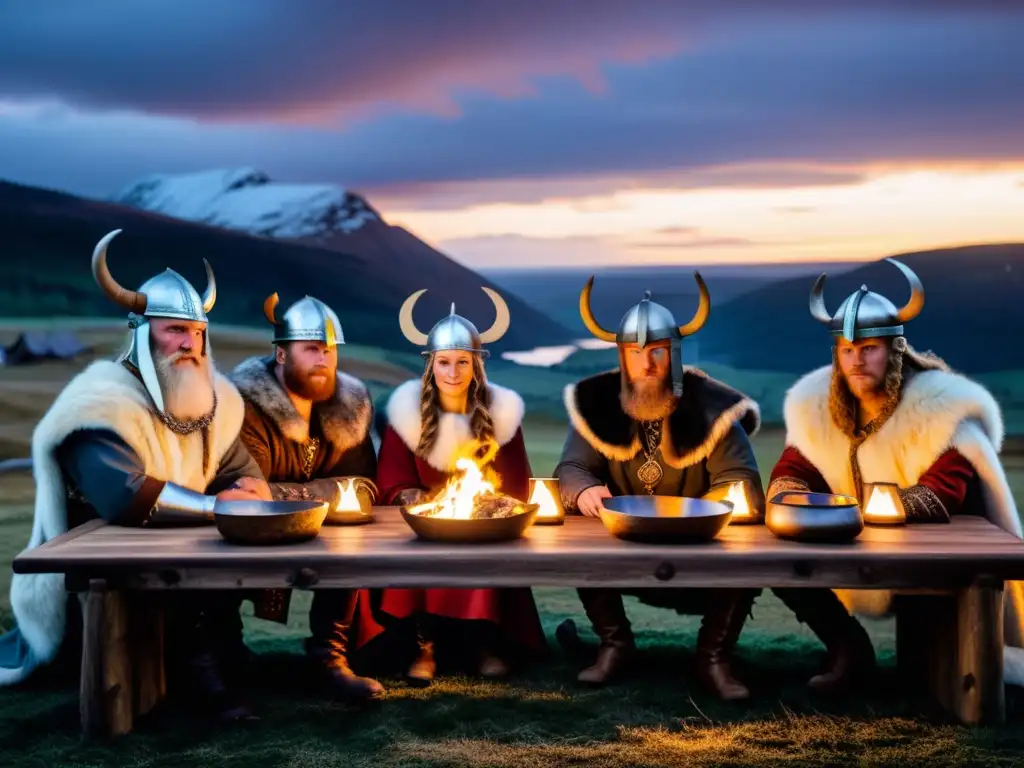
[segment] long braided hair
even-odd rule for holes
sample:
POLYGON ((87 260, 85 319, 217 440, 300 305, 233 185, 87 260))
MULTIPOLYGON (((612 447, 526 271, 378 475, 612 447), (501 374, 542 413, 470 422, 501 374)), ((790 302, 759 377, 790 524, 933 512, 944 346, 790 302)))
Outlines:
MULTIPOLYGON (((469 418, 470 433, 476 440, 489 441, 494 439, 494 426, 490 412, 491 398, 487 383, 483 361, 479 354, 471 354, 473 376, 467 394, 467 405, 466 412, 469 418)), ((441 408, 438 388, 434 379, 433 368, 436 352, 427 356, 421 382, 421 436, 415 453, 422 458, 429 456, 436 440, 441 408)))

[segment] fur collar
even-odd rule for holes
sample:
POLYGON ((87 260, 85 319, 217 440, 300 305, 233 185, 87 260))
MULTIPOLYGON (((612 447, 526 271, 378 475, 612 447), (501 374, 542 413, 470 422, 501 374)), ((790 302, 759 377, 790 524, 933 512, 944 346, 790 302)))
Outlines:
MULTIPOLYGON (((677 469, 683 469, 706 459, 735 424, 739 423, 748 435, 755 435, 760 426, 760 411, 756 403, 723 383, 709 377, 704 372, 692 367, 684 367, 682 399, 674 412, 663 422, 661 452, 666 462, 677 469)), ((564 391, 564 401, 572 426, 596 450, 608 459, 622 462, 631 460, 642 449, 636 423, 622 408, 620 402, 621 381, 619 368, 568 385, 564 391)))
MULTIPOLYGON (((942 370, 927 370, 913 373, 905 382, 899 404, 891 416, 869 439, 883 441, 896 436, 908 444, 927 443, 950 446, 960 424, 966 421, 976 421, 998 454, 1004 439, 1004 423, 1000 409, 994 397, 981 385, 959 374, 942 370)), ((832 368, 830 364, 811 372, 796 382, 787 393, 784 403, 784 416, 787 432, 787 443, 800 449, 800 443, 839 431, 831 418, 829 403, 832 368)))
MULTIPOLYGON (((285 437, 295 442, 304 443, 309 440, 309 425, 296 411, 293 404, 273 373, 274 356, 256 356, 243 361, 232 372, 231 377, 244 399, 257 408, 278 427, 285 437)), ((331 400, 314 406, 314 414, 318 415, 323 435, 339 451, 347 450, 363 441, 371 425, 373 408, 367 387, 358 379, 339 370, 335 395, 331 400)))
MULTIPOLYGON (((409 449, 415 453, 421 434, 420 398, 421 379, 414 379, 399 385, 389 398, 386 410, 388 422, 409 449)), ((500 447, 510 442, 520 428, 525 411, 525 405, 521 397, 513 390, 488 382, 491 401, 490 412, 497 441, 500 447)), ((437 437, 427 463, 440 471, 449 471, 451 460, 460 446, 470 439, 468 415, 443 413, 439 417, 437 437)))

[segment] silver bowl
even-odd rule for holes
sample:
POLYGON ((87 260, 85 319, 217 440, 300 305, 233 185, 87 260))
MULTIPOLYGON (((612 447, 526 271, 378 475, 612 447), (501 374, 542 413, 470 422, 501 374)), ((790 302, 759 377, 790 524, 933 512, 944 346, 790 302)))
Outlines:
POLYGON ((633 495, 605 498, 599 514, 602 521, 612 535, 626 540, 655 543, 682 543, 710 541, 716 537, 729 521, 732 514, 732 503, 685 497, 650 495, 633 495))
POLYGON ((234 544, 253 545, 274 545, 304 542, 317 537, 328 512, 327 502, 304 501, 217 500, 214 509, 214 519, 216 527, 224 539, 234 544))
POLYGON ((857 499, 851 496, 790 491, 777 494, 767 502, 765 524, 773 534, 782 539, 806 542, 849 542, 858 537, 864 528, 864 521, 857 499))

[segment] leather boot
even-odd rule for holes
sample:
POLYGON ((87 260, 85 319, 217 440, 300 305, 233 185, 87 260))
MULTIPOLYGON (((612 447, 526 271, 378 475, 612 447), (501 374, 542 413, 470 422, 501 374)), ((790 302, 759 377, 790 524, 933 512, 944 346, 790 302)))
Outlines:
POLYGON ((386 691, 377 680, 358 676, 351 670, 348 660, 348 649, 357 596, 355 590, 323 590, 315 593, 310 613, 310 624, 312 636, 307 642, 307 652, 322 672, 322 679, 334 697, 346 702, 354 703, 382 698, 386 691))
POLYGON ((733 676, 731 665, 732 653, 758 591, 722 591, 720 598, 716 598, 717 605, 710 608, 704 615, 697 639, 696 658, 696 673, 698 681, 713 694, 726 701, 746 700, 751 696, 749 690, 733 676))
POLYGON ((192 597, 192 603, 182 600, 173 608, 173 622, 176 636, 173 647, 180 648, 188 685, 194 695, 198 697, 201 711, 222 723, 256 718, 248 704, 226 680, 219 647, 217 625, 227 607, 210 597, 204 606, 202 598, 192 597))
POLYGON ((424 687, 429 686, 435 677, 436 669, 436 664, 434 656, 434 642, 433 623, 427 615, 416 617, 416 640, 417 654, 415 659, 408 668, 405 674, 406 681, 411 685, 418 687, 424 687))
POLYGON ((825 695, 833 695, 847 692, 863 685, 869 681, 875 669, 876 659, 872 643, 860 622, 852 616, 834 593, 829 589, 794 588, 772 590, 793 611, 797 619, 809 627, 827 648, 828 656, 824 671, 810 678, 808 685, 814 692, 825 695))
POLYGON ((626 615, 621 595, 618 591, 605 589, 577 589, 578 593, 592 627, 600 642, 595 663, 581 671, 577 678, 578 682, 594 686, 601 686, 613 681, 623 673, 635 653, 635 643, 630 623, 626 615))

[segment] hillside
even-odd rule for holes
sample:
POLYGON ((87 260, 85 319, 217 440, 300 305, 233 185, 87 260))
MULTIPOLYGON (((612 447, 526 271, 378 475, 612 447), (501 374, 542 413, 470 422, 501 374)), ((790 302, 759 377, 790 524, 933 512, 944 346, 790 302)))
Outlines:
MULTIPOLYGON (((932 349, 954 367, 969 374, 1024 369, 1024 349, 1019 338, 1024 319, 1024 243, 960 247, 896 255, 917 273, 925 286, 926 300, 922 313, 907 326, 908 341, 919 350, 932 349)), ((814 278, 803 277, 776 281, 714 308, 700 339, 701 357, 745 369, 768 371, 802 371, 829 362, 829 337, 825 329, 811 318, 807 305, 814 278)), ((843 299, 863 284, 889 298, 899 308, 909 297, 909 286, 899 270, 881 260, 828 278, 824 289, 827 310, 834 315, 843 299)))
MULTIPOLYGON (((404 351, 410 348, 399 328, 396 316, 402 301, 415 288, 429 288, 416 310, 416 319, 424 331, 456 301, 459 311, 469 316, 483 329, 494 319, 493 308, 479 286, 498 287, 426 246, 399 262, 293 240, 272 239, 168 217, 113 203, 95 201, 41 189, 0 182, 0 231, 4 232, 0 252, 0 317, 44 317, 48 316, 111 317, 123 314, 95 287, 88 262, 95 243, 112 228, 124 230, 111 246, 108 261, 116 278, 129 288, 170 266, 202 289, 205 279, 201 258, 210 260, 219 282, 216 322, 265 327, 261 303, 270 292, 278 291, 285 305, 309 292, 332 305, 341 317, 347 341, 404 351)), ((506 292, 513 325, 495 351, 529 349, 538 344, 569 341, 570 331, 506 292)))

